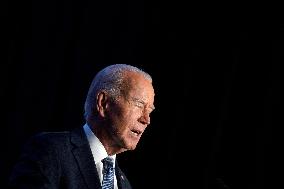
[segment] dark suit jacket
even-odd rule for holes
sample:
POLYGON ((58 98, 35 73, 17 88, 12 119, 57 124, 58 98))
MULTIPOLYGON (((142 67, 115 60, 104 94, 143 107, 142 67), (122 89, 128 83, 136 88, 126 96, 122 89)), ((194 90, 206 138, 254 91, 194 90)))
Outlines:
MULTIPOLYGON (((101 187, 98 174, 89 144, 82 127, 73 131, 69 132, 42 133, 32 138, 25 147, 22 156, 12 172, 10 180, 11 188, 20 189, 96 189, 100 189, 101 187)), ((122 171, 121 171, 116 161, 116 175, 119 189, 131 189, 131 185, 122 171)))

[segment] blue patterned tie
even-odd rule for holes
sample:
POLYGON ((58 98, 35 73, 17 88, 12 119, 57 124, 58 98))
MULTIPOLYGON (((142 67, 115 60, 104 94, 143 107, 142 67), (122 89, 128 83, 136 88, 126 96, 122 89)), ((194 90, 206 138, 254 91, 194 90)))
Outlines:
POLYGON ((113 163, 114 165, 113 161, 115 161, 111 158, 109 157, 102 159, 103 167, 103 176, 102 189, 113 189, 114 187, 114 170, 113 163))

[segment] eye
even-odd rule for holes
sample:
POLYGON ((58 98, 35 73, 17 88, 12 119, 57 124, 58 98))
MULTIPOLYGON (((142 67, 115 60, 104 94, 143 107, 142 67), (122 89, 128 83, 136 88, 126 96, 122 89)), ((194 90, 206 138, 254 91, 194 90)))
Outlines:
POLYGON ((139 108, 142 109, 144 108, 144 104, 141 102, 135 102, 135 104, 134 105, 139 108))

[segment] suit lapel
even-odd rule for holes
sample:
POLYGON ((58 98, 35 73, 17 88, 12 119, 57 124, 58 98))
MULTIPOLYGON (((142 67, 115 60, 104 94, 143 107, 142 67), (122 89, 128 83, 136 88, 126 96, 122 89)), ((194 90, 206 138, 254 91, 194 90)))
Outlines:
POLYGON ((129 183, 129 182, 124 174, 119 167, 117 163, 117 160, 116 162, 115 171, 117 180, 118 188, 121 189, 131 189, 131 187, 129 183))
POLYGON ((77 129, 72 132, 71 133, 71 141, 74 145, 72 152, 78 164, 80 170, 87 185, 90 189, 99 188, 101 188, 101 186, 99 178, 93 158, 91 150, 87 139, 83 131, 83 128, 79 128, 81 129, 77 129))
POLYGON ((124 183, 123 180, 124 180, 123 176, 120 171, 120 170, 116 164, 115 174, 116 173, 117 184, 119 189, 123 189, 124 187, 123 188, 124 183))

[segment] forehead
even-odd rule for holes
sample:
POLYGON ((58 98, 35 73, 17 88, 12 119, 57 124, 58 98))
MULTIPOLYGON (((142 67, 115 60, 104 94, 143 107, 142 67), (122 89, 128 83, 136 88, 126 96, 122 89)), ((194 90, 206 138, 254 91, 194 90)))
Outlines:
POLYGON ((142 74, 133 72, 128 72, 130 73, 127 73, 125 81, 125 87, 127 96, 131 96, 138 99, 145 100, 149 99, 154 98, 154 89, 151 81, 145 78, 142 74))

